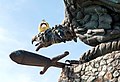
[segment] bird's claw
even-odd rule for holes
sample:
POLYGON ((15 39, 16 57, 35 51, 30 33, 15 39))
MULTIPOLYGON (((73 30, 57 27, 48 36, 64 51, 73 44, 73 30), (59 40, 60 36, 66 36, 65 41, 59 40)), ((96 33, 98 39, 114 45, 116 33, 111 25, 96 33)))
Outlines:
POLYGON ((34 36, 32 39, 32 44, 37 40, 37 36, 34 36))
POLYGON ((39 42, 34 45, 37 46, 36 51, 37 51, 41 48, 50 46, 52 43, 52 41, 48 41, 44 40, 42 36, 34 36, 32 39, 32 44, 37 41, 37 42, 39 42), (40 39, 40 37, 41 37, 41 38, 40 39))
MULTIPOLYGON (((34 45, 39 47, 36 48, 36 51, 38 51, 42 46, 41 42, 39 42, 34 45)), ((35 35, 32 39, 32 44, 36 41, 38 41, 38 37, 36 36, 35 35)))
POLYGON ((37 46, 36 50, 37 52, 40 48, 44 47, 44 45, 39 43, 37 43, 36 46, 37 46))

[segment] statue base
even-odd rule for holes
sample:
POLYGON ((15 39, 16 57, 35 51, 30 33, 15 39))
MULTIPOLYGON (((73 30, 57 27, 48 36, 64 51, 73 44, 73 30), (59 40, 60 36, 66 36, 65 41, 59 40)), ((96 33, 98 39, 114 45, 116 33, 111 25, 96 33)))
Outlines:
POLYGON ((111 53, 109 53, 103 56, 97 58, 93 60, 92 60, 89 62, 82 64, 75 64, 72 66, 65 66, 62 71, 58 82, 119 82, 120 80, 120 51, 114 51, 111 53))

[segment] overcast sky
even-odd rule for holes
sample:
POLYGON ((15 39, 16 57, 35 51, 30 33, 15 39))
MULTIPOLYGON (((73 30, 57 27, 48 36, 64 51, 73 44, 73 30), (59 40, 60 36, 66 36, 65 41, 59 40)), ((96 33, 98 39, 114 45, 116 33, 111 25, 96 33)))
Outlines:
POLYGON ((60 54, 67 50, 70 52, 70 55, 61 60, 63 62, 68 59, 75 59, 79 60, 81 54, 83 54, 87 49, 88 51, 89 47, 78 40, 78 42, 76 43, 72 41, 71 42, 56 44, 51 46, 47 48, 44 48, 40 50, 37 52, 35 50, 36 47, 35 46, 31 44, 31 41, 32 37, 38 33, 38 24, 42 21, 40 20, 44 19, 49 23, 51 27, 55 25, 56 24, 61 24, 61 23, 64 18, 64 7, 63 0, 0 0, 0 82, 57 82, 61 72, 61 69, 52 67, 47 70, 47 72, 43 75, 39 75, 39 72, 43 69, 40 67, 34 67, 19 65, 15 63, 9 58, 9 54, 13 51, 20 49, 22 49, 37 53, 51 58, 60 54))

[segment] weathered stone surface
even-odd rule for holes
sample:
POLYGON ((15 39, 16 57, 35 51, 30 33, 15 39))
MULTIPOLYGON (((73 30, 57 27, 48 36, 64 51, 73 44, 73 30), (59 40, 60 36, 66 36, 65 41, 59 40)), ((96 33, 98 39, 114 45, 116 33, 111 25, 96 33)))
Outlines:
POLYGON ((94 81, 97 82, 103 82, 103 77, 99 77, 94 81))
POLYGON ((111 58, 107 60, 107 63, 111 63, 113 60, 113 58, 111 58))
POLYGON ((98 71, 97 68, 93 68, 92 71, 94 73, 98 71))
POLYGON ((86 65, 84 63, 82 66, 82 70, 85 70, 86 65))
POLYGON ((93 60, 89 62, 75 66, 67 67, 65 69, 64 68, 62 73, 61 74, 61 78, 60 76, 59 82, 119 82, 120 80, 120 59, 119 61, 120 57, 120 52, 118 51, 114 52, 113 52, 100 57, 93 60), (70 70, 71 67, 71 70, 68 72, 70 73, 65 73, 68 71, 64 72, 66 71, 63 71, 69 68, 70 70), (73 69, 75 70, 72 71, 72 68, 73 69))
POLYGON ((87 82, 91 82, 95 80, 95 76, 90 76, 87 81, 87 82))
POLYGON ((119 82, 118 79, 119 78, 113 78, 113 79, 109 81, 111 82, 119 82))
POLYGON ((98 68, 100 66, 98 62, 95 63, 95 68, 98 68))
POLYGON ((105 60, 101 60, 100 65, 105 65, 106 63, 106 61, 105 60))
POLYGON ((100 71, 98 76, 100 77, 104 76, 106 72, 105 71, 101 71, 101 73, 100 71))
POLYGON ((102 71, 102 67, 101 65, 98 69, 98 72, 101 72, 102 71))
POLYGON ((114 66, 117 66, 120 62, 119 63, 120 60, 118 59, 116 59, 116 60, 112 62, 113 67, 114 66))
POLYGON ((83 75, 81 78, 85 80, 87 80, 89 76, 83 75))
POLYGON ((82 65, 78 65, 74 70, 75 73, 80 72, 82 69, 82 65))
POLYGON ((118 82, 120 81, 120 75, 118 78, 118 82))
POLYGON ((107 69, 109 72, 113 72, 114 70, 113 66, 108 66, 107 69))
POLYGON ((105 64, 102 68, 102 71, 106 71, 107 70, 107 66, 105 64))
POLYGON ((114 71, 113 76, 114 77, 118 77, 120 75, 119 71, 115 70, 117 71, 114 71))
POLYGON ((116 67, 117 70, 120 70, 120 62, 116 67))
POLYGON ((110 72, 107 72, 104 77, 106 79, 107 79, 111 80, 113 76, 112 75, 110 72))

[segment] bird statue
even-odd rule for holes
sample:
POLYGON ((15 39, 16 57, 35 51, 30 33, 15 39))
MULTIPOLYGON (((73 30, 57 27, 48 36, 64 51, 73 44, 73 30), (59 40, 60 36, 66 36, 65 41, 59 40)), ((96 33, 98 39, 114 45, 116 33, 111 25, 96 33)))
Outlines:
MULTIPOLYGON (((38 42, 36 51, 37 51, 42 48, 50 46, 53 44, 58 43, 75 40, 73 41, 77 42, 77 38, 78 38, 83 42, 88 45, 94 47, 90 50, 89 50, 83 54, 80 58, 79 62, 82 63, 88 62, 96 58, 111 52, 114 51, 120 50, 120 0, 64 0, 65 6, 65 17, 63 23, 60 25, 56 25, 52 28, 48 30, 43 34, 36 34, 32 40, 32 44, 35 40, 35 42, 38 42)), ((41 24, 42 25, 45 23, 41 24)))

